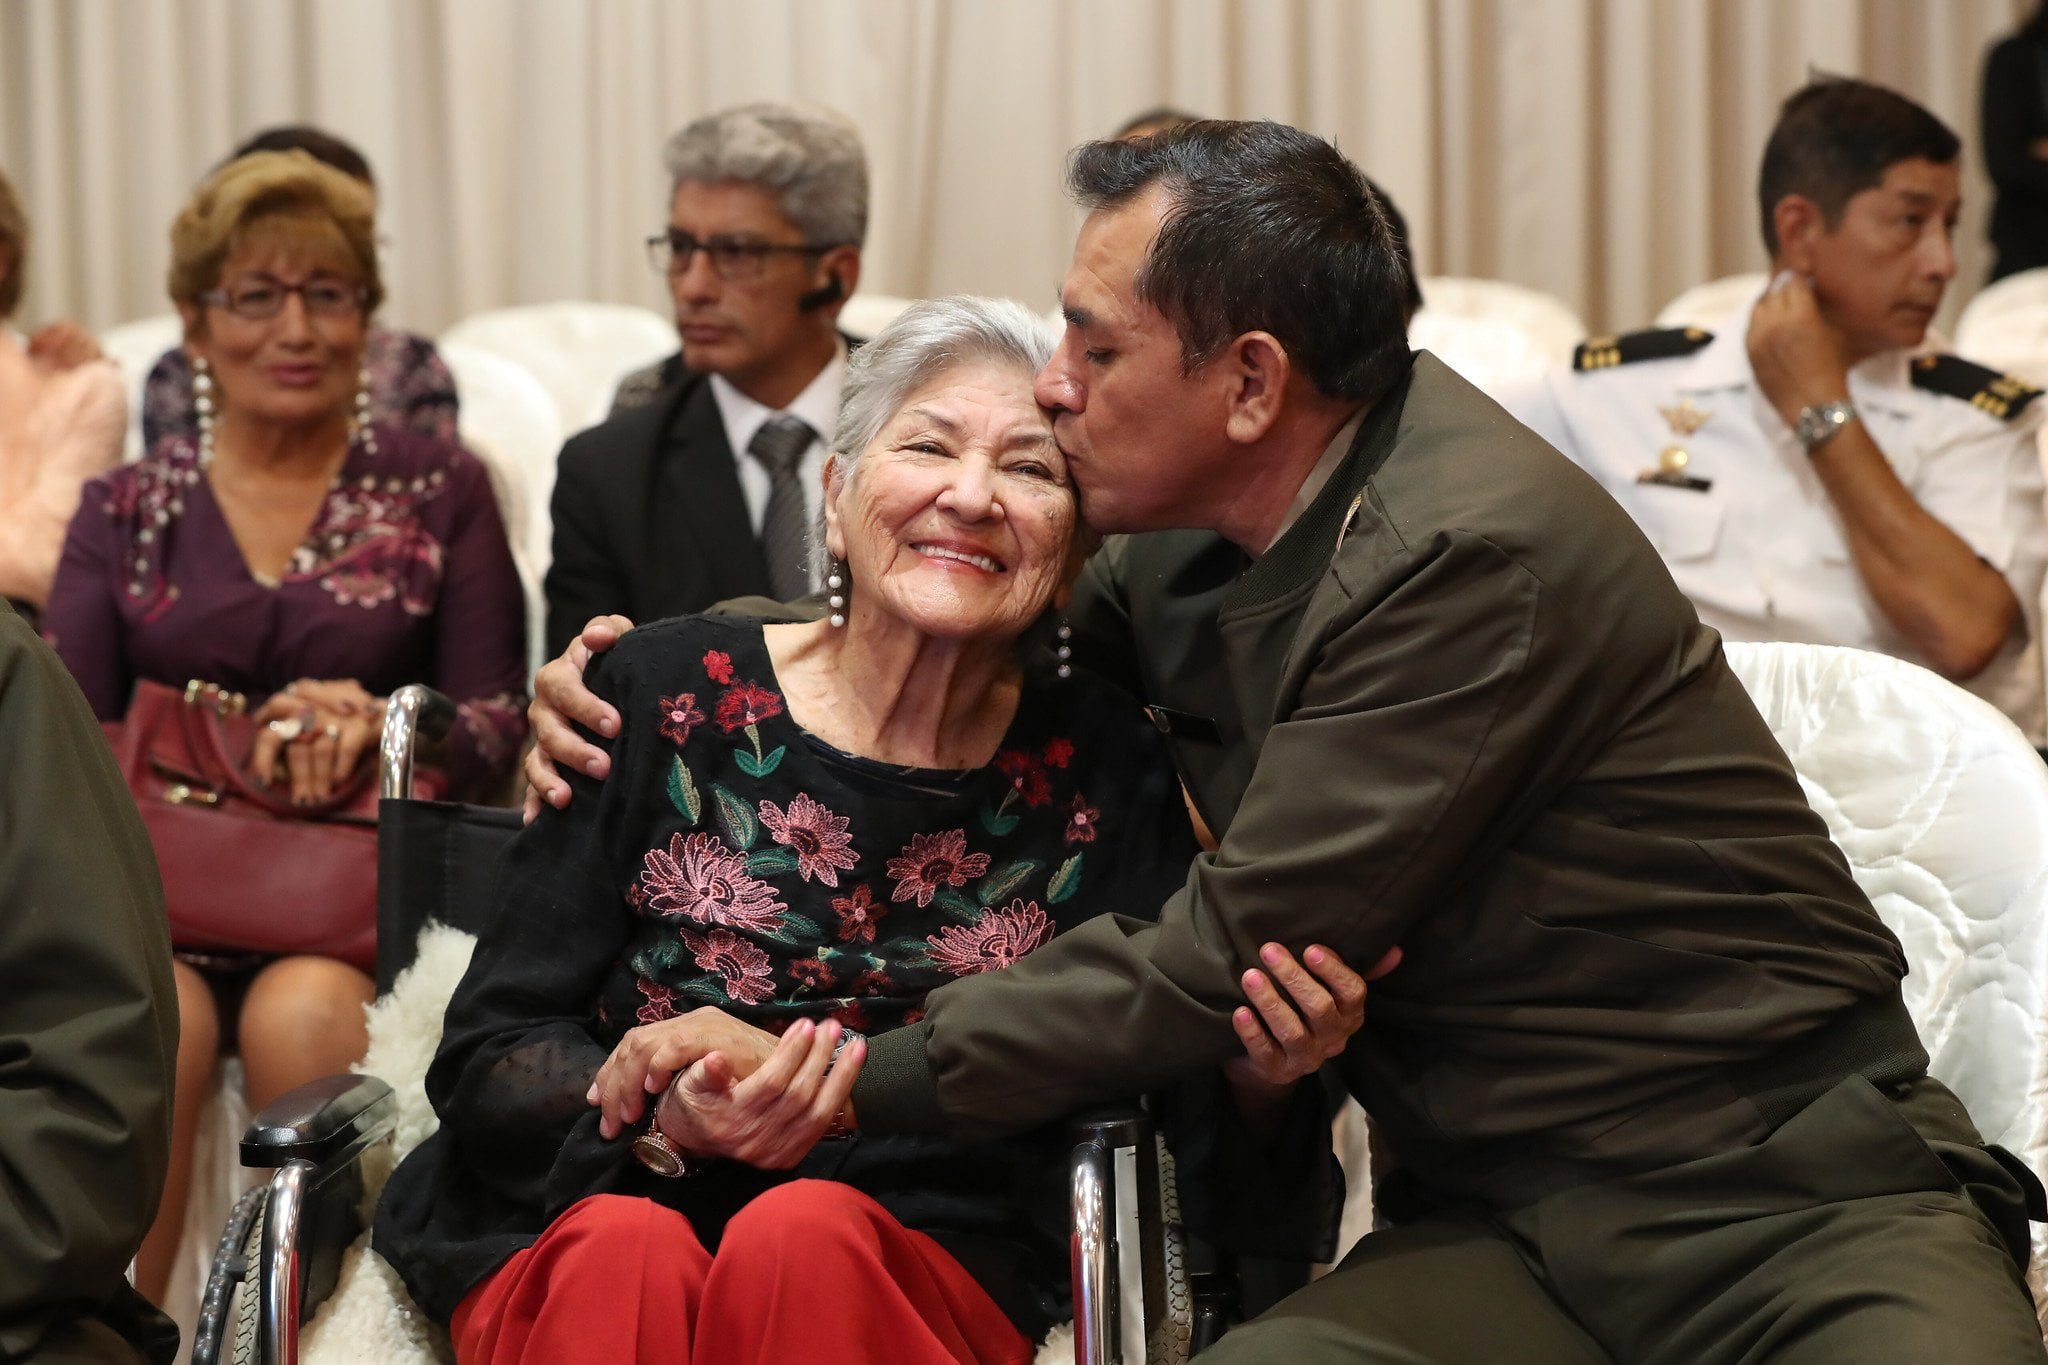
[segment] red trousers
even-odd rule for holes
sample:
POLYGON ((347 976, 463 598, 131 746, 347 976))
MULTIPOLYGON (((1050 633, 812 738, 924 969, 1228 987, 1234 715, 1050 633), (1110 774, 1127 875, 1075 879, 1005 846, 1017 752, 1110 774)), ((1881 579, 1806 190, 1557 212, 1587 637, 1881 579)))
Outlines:
POLYGON ((601 1194, 580 1201, 470 1293, 455 1312, 451 1329, 460 1365, 575 1365, 579 1362, 661 1362, 665 1365, 754 1365, 885 1362, 889 1365, 1024 1365, 1034 1348, 960 1265, 929 1236, 905 1228, 869 1197, 835 1181, 799 1180, 771 1188, 748 1203, 728 1224, 715 1256, 705 1250, 684 1215, 644 1198, 601 1194))

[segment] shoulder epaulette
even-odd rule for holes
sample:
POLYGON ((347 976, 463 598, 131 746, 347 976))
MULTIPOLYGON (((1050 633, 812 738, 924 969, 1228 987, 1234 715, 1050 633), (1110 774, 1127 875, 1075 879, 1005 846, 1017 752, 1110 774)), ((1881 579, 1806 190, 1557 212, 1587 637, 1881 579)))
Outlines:
POLYGON ((1712 333, 1696 327, 1645 330, 1621 335, 1589 338, 1577 347, 1573 356, 1573 369, 1580 371, 1588 371, 1641 361, 1672 358, 1691 354, 1703 348, 1712 341, 1712 333))
POLYGON ((1951 354, 1931 354, 1918 357, 1911 364, 1911 382, 1916 387, 1963 400, 1998 420, 2009 421, 2018 417, 2043 390, 2026 381, 1951 354))

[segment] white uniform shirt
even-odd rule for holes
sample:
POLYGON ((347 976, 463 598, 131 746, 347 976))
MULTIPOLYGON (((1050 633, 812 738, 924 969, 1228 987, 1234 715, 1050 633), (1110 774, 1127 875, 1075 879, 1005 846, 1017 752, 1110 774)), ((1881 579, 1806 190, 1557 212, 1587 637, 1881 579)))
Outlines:
MULTIPOLYGON (((1731 640, 1799 641, 1860 647, 1927 664, 1916 648, 1882 613, 1852 562, 1842 521, 1798 441, 1755 382, 1747 351, 1748 307, 1692 354, 1548 374, 1538 384, 1502 395, 1509 410, 1601 482, 1645 531, 1704 620, 1731 640), (1671 446, 1684 450, 1683 473, 1708 488, 1641 481, 1671 446)), ((2007 578, 2025 616, 1991 664, 1963 685, 2001 708, 2038 746, 2044 734, 2043 673, 2038 637, 2048 544, 2036 435, 2046 397, 2006 421, 1960 398, 1913 385, 1911 368, 1920 355, 1897 350, 1872 357, 1850 371, 1849 394, 1871 438, 1915 499, 2007 578)))

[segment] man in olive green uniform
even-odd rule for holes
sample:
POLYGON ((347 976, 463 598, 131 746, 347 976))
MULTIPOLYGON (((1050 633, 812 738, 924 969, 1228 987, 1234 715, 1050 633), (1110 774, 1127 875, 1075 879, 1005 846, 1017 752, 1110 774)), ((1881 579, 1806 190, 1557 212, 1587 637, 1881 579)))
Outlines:
POLYGON ((148 839, 93 714, 61 664, 13 611, 0 603, 0 1360, 39 1362, 170 1361, 177 1348, 177 1328, 133 1292, 124 1275, 155 1209, 167 1166, 177 1016, 162 895, 148 839))
POLYGON ((1268 940, 1365 964, 1403 948, 1338 1065, 1399 1164, 1378 1205, 1398 1226, 1368 1235, 1335 1271, 1222 1339, 1205 1361, 1452 1362, 2043 1361, 2023 1278, 2029 1177, 2009 1171, 1927 1065, 1898 989, 1905 965, 1723 655, 1638 529, 1593 481, 1431 356, 1407 352, 1394 247, 1356 169, 1320 140, 1273 124, 1199 123, 1138 142, 1089 144, 1072 161, 1071 184, 1089 213, 1062 289, 1069 331, 1039 383, 1094 526, 1125 533, 1092 562, 1074 609, 1075 657, 1126 682, 1169 734, 1194 806, 1219 841, 1153 923, 1100 918, 1012 966, 934 992, 924 1022, 872 1040, 853 1106, 864 1130, 999 1134, 1156 1084, 1229 1055, 1242 974, 1268 940))

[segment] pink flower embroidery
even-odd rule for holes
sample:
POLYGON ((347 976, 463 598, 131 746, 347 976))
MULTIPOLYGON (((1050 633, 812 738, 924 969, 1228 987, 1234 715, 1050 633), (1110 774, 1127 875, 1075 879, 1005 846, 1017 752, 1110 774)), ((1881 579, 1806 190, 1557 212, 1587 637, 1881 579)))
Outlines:
POLYGON ((729 849, 713 835, 698 833, 687 836, 672 834, 668 849, 647 851, 639 881, 647 894, 647 905, 656 912, 682 915, 701 924, 720 924, 746 930, 774 930, 781 926, 787 906, 775 898, 772 887, 745 871, 745 857, 729 849))
POLYGON ((720 684, 729 685, 733 682, 733 672, 730 656, 723 652, 714 650, 708 652, 703 656, 702 663, 709 677, 720 684))
POLYGON ((834 976, 828 965, 819 956, 793 961, 790 965, 789 971, 792 979, 801 987, 818 991, 826 990, 833 984, 834 976))
POLYGON ((1093 842, 1097 836, 1100 811, 1086 805, 1083 795, 1076 793, 1071 802, 1064 838, 1067 843, 1080 843, 1093 842))
POLYGON ((714 929, 702 937, 686 930, 680 935, 696 964, 705 971, 717 974, 728 997, 739 1003, 759 1004, 773 995, 769 958, 762 949, 725 929, 714 929))
POLYGON ((694 694, 683 693, 673 697, 664 697, 659 700, 660 719, 659 732, 679 746, 686 744, 693 728, 705 720, 704 713, 697 708, 694 694))
POLYGON ((672 988, 641 978, 636 983, 646 1002, 636 1012, 636 1019, 643 1024, 652 1024, 676 1017, 678 1011, 674 1008, 672 988))
POLYGON ((838 886, 838 869, 852 869, 858 858, 850 849, 849 819, 835 813, 801 792, 792 798, 786 812, 765 799, 759 803, 759 817, 776 841, 796 851, 800 876, 834 887, 838 886))
POLYGON ((842 941, 872 942, 876 937, 878 922, 886 913, 886 908, 875 905, 869 886, 864 884, 855 888, 850 896, 833 898, 830 905, 839 918, 837 934, 842 941))
POLYGON ((1004 910, 988 912, 970 926, 949 926, 926 938, 934 964, 959 977, 1009 966, 1052 937, 1053 927, 1038 904, 1017 899, 1004 910))
POLYGON ((891 898, 894 903, 914 899, 919 907, 927 906, 941 886, 961 887, 970 879, 986 872, 990 862, 988 854, 967 854, 964 830, 956 829, 936 834, 914 834, 902 853, 887 863, 887 875, 898 880, 891 898))
POLYGON ((1028 805, 1036 807, 1044 804, 1050 799, 1051 789, 1042 764, 1031 755, 1013 750, 1003 750, 996 755, 995 766, 1011 778, 1013 787, 1028 805))
POLYGON ((843 1028, 865 1032, 872 1029, 872 1021, 865 1007, 857 1001, 847 1000, 839 1007, 830 1012, 827 1017, 841 1023, 843 1028))
POLYGON ((397 593, 396 585, 389 577, 368 569, 336 570, 322 578, 320 583, 340 606, 359 605, 366 608, 373 608, 393 599, 397 593))
POLYGON ((1063 738, 1055 738, 1047 743, 1042 754, 1043 761, 1047 766, 1064 769, 1068 764, 1074 753, 1074 747, 1070 740, 1063 738))
POLYGON ((751 682, 742 682, 731 687, 721 697, 716 708, 716 721, 727 732, 757 723, 782 712, 783 706, 778 694, 751 682))

